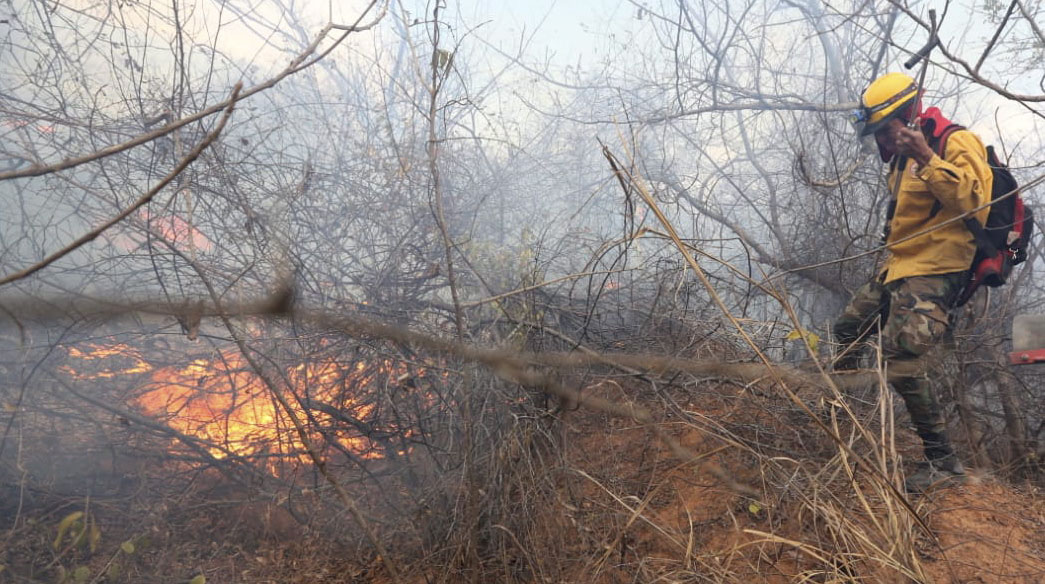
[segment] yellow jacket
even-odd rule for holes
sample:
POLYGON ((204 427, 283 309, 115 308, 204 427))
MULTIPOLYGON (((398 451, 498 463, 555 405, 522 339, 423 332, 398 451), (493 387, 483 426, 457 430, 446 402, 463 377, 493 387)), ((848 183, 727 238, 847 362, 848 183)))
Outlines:
MULTIPOLYGON (((935 155, 922 169, 910 160, 904 169, 893 169, 888 178, 889 189, 894 188, 897 172, 903 173, 887 244, 889 252, 885 267, 886 272, 885 283, 912 276, 945 274, 970 269, 977 245, 972 234, 960 219, 943 227, 906 241, 901 240, 941 224, 990 201, 993 177, 987 161, 986 149, 977 135, 967 130, 959 130, 948 136, 944 158, 935 155), (935 201, 940 203, 938 212, 933 215, 935 201)), ((986 208, 976 213, 976 218, 984 225, 990 209, 986 208)))

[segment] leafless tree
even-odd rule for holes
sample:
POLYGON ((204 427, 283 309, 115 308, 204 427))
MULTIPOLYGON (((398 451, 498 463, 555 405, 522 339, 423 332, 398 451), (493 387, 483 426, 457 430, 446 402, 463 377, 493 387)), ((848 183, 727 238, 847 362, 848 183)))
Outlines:
MULTIPOLYGON (((568 579, 576 574, 525 555, 569 542, 538 527, 541 501, 575 497, 591 486, 568 467, 570 413, 588 394, 562 388, 606 388, 621 380, 648 388, 667 416, 695 423, 670 390, 699 388, 710 378, 613 361, 602 352, 666 353, 666 357, 816 358, 786 336, 797 328, 820 332, 875 267, 888 190, 876 152, 854 139, 847 116, 865 83, 901 62, 926 33, 920 10, 898 2, 636 2, 626 38, 595 32, 606 60, 567 68, 542 58, 525 37, 509 51, 446 2, 307 6, 294 1, 51 4, 8 0, 0 27, 0 136, 0 285, 3 299, 0 465, 1 509, 24 495, 140 498, 161 489, 186 503, 206 488, 266 503, 378 564, 394 579, 408 573, 442 581, 499 577, 568 579), (674 243, 637 188, 609 169, 600 142, 620 157, 682 237, 674 243), (553 367, 532 356, 548 349, 579 358, 577 363, 553 367), (477 351, 487 344, 528 356, 526 364, 477 351), (276 431, 258 429, 243 409, 258 411, 276 431), (396 328, 348 326, 357 318, 396 328), (699 278, 679 252, 698 258, 699 278), (357 529, 348 533, 339 513, 350 514, 357 529)), ((968 9, 993 25, 977 42, 962 42, 963 29, 947 28, 931 66, 929 99, 979 119, 961 121, 994 136, 1022 182, 1042 174, 1041 79, 1026 83, 1042 53, 1041 4, 1018 1, 968 9), (1032 127, 1018 135, 982 103, 1022 105, 1032 127)), ((1008 321, 1016 310, 1041 310, 1040 252, 1007 287, 957 316, 957 353, 943 387, 976 462, 1034 473, 1045 420, 1038 376, 1004 368, 1008 321)), ((758 451, 757 425, 714 426, 723 443, 758 451)), ((594 396, 596 410, 650 426, 650 415, 594 396)), ((2 536, 11 541, 28 523, 16 520, 2 536)))

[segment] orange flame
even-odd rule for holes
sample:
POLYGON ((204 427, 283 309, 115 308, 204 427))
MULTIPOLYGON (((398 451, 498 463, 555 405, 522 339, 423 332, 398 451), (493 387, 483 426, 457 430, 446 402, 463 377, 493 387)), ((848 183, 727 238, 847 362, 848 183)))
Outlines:
POLYGON ((85 374, 78 372, 68 365, 61 366, 59 369, 74 378, 83 380, 90 379, 104 379, 149 372, 154 368, 145 360, 140 352, 125 344, 103 345, 88 343, 84 349, 73 347, 68 347, 67 352, 71 357, 88 361, 105 361, 103 369, 94 373, 85 374), (120 359, 111 359, 115 357, 120 357, 120 359))
MULTIPOLYGON (((148 415, 162 419, 172 430, 205 441, 209 454, 219 459, 231 456, 266 457, 265 467, 276 473, 279 460, 308 462, 308 457, 289 415, 271 394, 263 380, 253 372, 236 349, 223 350, 212 360, 198 358, 183 366, 169 366, 156 369, 146 361, 140 352, 124 344, 107 345, 88 345, 88 349, 68 348, 68 354, 79 360, 99 360, 99 372, 91 374, 79 373, 66 365, 62 370, 77 379, 107 379, 119 376, 149 373, 149 377, 133 401, 148 415), (119 364, 129 358, 130 365, 119 364)), ((286 370, 284 379, 300 394, 323 406, 306 412, 301 400, 287 393, 286 397, 294 416, 305 424, 309 421, 309 412, 320 427, 337 429, 336 441, 359 457, 371 459, 383 457, 383 452, 343 421, 348 418, 366 422, 375 408, 370 404, 361 404, 344 396, 353 390, 386 380, 396 380, 408 374, 405 365, 385 359, 378 362, 346 364, 329 359, 297 365, 286 370)), ((318 431, 308 438, 316 445, 322 445, 324 438, 318 431)))

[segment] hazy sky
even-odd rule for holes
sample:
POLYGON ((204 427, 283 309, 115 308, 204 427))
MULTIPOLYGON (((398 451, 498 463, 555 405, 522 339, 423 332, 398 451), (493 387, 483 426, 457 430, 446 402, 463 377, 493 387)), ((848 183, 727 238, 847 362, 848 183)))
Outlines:
MULTIPOLYGON (((472 75, 501 71, 507 62, 501 53, 520 54, 522 62, 557 75, 598 72, 605 68, 616 73, 625 69, 629 48, 653 41, 648 16, 628 0, 447 0, 442 17, 451 27, 443 46, 458 44, 467 55, 472 75)), ((278 3, 263 0, 252 3, 209 1, 182 3, 186 26, 202 44, 218 36, 218 49, 242 63, 247 61, 257 67, 258 80, 285 67, 304 41, 314 36, 326 22, 352 23, 369 0, 284 0, 278 3), (289 25, 286 12, 296 14, 300 27, 289 25), (228 5, 251 8, 239 13, 228 5)), ((1015 133, 1037 132, 1041 121, 1025 108, 986 90, 978 90, 954 115, 991 139, 997 137, 996 123, 1015 133)), ((996 25, 983 15, 983 1, 950 2, 941 36, 951 50, 973 63, 996 25)), ((394 16, 390 15, 373 31, 352 36, 346 43, 355 52, 367 55, 396 52, 399 32, 394 16)), ((987 61, 984 73, 1019 92, 1040 93, 1039 80, 1034 75, 1014 74, 994 64, 1007 65, 1003 55, 987 61)), ((431 0, 394 0, 391 11, 422 20, 432 12, 431 0)), ((912 49, 923 44, 926 32, 907 26, 898 31, 895 42, 912 49)), ((929 101, 933 102, 933 88, 955 82, 955 75, 939 67, 931 67, 928 77, 929 101)), ((101 7, 97 0, 65 0, 64 5, 101 7)), ((158 30, 152 41, 164 48, 170 37, 158 30)), ((916 13, 924 13, 927 3, 913 3, 916 13)), ((898 69, 902 54, 888 68, 898 69)), ((779 27, 766 33, 775 34, 785 28, 779 27)), ((800 42, 816 42, 811 37, 800 42)))

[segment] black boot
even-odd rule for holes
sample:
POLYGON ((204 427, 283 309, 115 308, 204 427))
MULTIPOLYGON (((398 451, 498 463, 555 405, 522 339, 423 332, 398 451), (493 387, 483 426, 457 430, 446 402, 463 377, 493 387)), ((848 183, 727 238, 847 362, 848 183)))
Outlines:
POLYGON ((923 441, 926 461, 918 464, 918 469, 905 480, 905 486, 909 494, 923 493, 932 488, 945 485, 964 482, 965 472, 963 465, 954 452, 946 433, 925 432, 920 434, 923 441))

